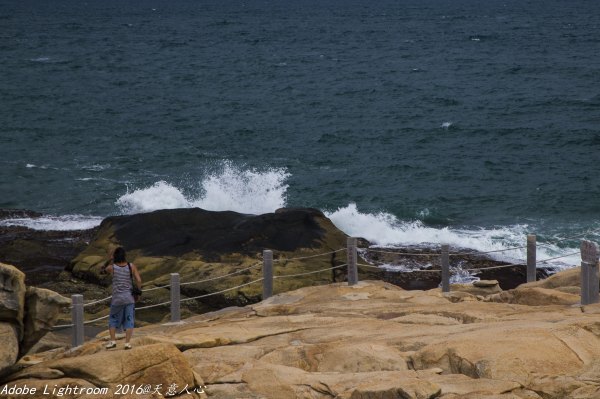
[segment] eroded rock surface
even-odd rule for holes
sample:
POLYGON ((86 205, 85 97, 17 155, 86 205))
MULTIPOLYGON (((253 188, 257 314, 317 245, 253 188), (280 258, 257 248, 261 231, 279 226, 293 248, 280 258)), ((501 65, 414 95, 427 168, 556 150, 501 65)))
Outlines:
POLYGON ((27 360, 36 364, 10 376, 5 384, 60 384, 69 379, 79 379, 81 383, 114 388, 114 382, 125 376, 138 383, 167 383, 168 378, 183 383, 204 384, 206 393, 213 398, 440 398, 555 399, 600 397, 600 305, 579 306, 575 303, 557 303, 550 300, 545 305, 533 287, 561 294, 558 275, 554 288, 527 286, 515 289, 507 302, 489 300, 497 294, 482 296, 459 291, 444 295, 439 290, 408 291, 380 281, 364 281, 351 288, 344 283, 308 287, 277 295, 259 303, 189 318, 180 323, 147 326, 136 330, 133 351, 102 349, 102 340, 94 340, 72 352, 40 354, 27 360), (120 375, 96 365, 107 363, 126 370, 120 375), (172 368, 178 369, 177 375, 169 373, 172 368), (520 298, 517 304, 510 298, 520 298))
POLYGON ((25 274, 13 266, 0 263, 0 343, 0 376, 8 372, 20 356, 24 354, 51 329, 57 319, 59 312, 70 305, 70 300, 52 291, 25 286, 25 274))

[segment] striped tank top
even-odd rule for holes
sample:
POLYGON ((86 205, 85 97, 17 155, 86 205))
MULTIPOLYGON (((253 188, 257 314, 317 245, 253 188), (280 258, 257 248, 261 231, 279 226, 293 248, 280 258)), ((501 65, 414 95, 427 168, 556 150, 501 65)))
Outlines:
POLYGON ((112 296, 111 305, 122 305, 136 303, 131 292, 132 288, 132 281, 129 268, 127 265, 123 266, 119 266, 113 263, 112 296))

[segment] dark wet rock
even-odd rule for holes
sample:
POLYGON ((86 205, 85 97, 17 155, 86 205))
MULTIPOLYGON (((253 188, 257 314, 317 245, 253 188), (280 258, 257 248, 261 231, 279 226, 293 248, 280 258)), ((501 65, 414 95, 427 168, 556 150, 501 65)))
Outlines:
POLYGON ((23 218, 34 218, 43 216, 43 214, 35 211, 20 209, 0 209, 0 220, 10 219, 23 218))
POLYGON ((109 217, 102 222, 100 229, 110 228, 117 242, 129 249, 138 249, 148 256, 180 256, 193 252, 201 254, 206 258, 217 258, 224 254, 236 253, 247 254, 256 254, 267 248, 276 251, 290 252, 302 248, 317 248, 326 232, 316 219, 325 217, 317 209, 281 209, 274 213, 259 215, 247 215, 229 211, 215 212, 197 208, 187 209, 161 210, 149 213, 124 216, 109 217))
MULTIPOLYGON (((439 249, 404 247, 405 248, 383 249, 373 248, 363 253, 366 259, 374 264, 384 264, 396 266, 400 266, 405 270, 413 271, 402 271, 386 270, 383 279, 408 290, 426 290, 437 288, 441 283, 441 254, 439 249)), ((510 264, 510 263, 493 260, 482 254, 465 250, 459 250, 455 252, 465 252, 458 255, 454 255, 449 258, 451 273, 466 269, 482 269, 478 271, 462 272, 466 275, 469 274, 482 280, 497 280, 501 289, 506 290, 515 288, 520 285, 526 283, 526 265, 520 265, 501 268, 485 269, 510 264)), ((537 268, 537 280, 547 278, 551 273, 551 269, 537 268)))
MULTIPOLYGON (((35 230, 20 226, 0 226, 0 261, 11 264, 26 273, 26 284, 39 286, 52 281, 69 265, 70 261, 86 247, 95 233, 96 229, 74 231, 47 231, 35 230)), ((19 218, 33 218, 43 216, 36 211, 22 210, 0 209, 0 220, 19 218)))
MULTIPOLYGON (((195 208, 187 209, 161 210, 149 213, 106 218, 101 224, 90 245, 73 260, 70 269, 74 277, 103 285, 110 285, 111 278, 101 273, 102 266, 106 263, 108 251, 119 245, 126 248, 129 260, 137 265, 146 288, 169 285, 170 273, 179 273, 182 283, 209 279, 247 269, 226 278, 192 285, 181 285, 182 298, 195 297, 244 285, 240 288, 217 295, 202 298, 202 304, 214 309, 234 305, 241 306, 262 300, 262 286, 260 282, 248 284, 262 277, 262 254, 264 249, 272 249, 275 258, 274 275, 306 273, 346 263, 346 253, 330 253, 346 246, 346 235, 334 226, 332 222, 316 209, 281 209, 276 212, 262 215, 249 215, 232 212, 216 212, 195 208), (326 255, 305 259, 297 259, 321 254, 326 255)), ((281 292, 305 286, 325 284, 345 280, 345 270, 338 273, 327 271, 288 279, 278 279, 274 285, 275 292, 281 292)), ((167 301, 170 293, 166 288, 152 291, 142 296, 145 305, 167 301)), ((192 309, 199 306, 196 301, 189 301, 184 304, 190 311, 207 309, 192 309)))
POLYGON ((0 227, 0 260, 6 263, 13 264, 21 270, 26 273, 26 283, 32 285, 39 285, 55 279, 69 264, 74 257, 87 247, 95 230, 69 231, 41 231, 20 227, 8 227, 0 227))
MULTIPOLYGON (((64 295, 83 294, 86 301, 104 298, 110 295, 110 277, 99 272, 108 259, 108 251, 119 244, 127 248, 129 260, 139 265, 145 288, 169 285, 169 273, 180 273, 182 283, 213 278, 259 264, 254 268, 221 280, 182 286, 182 299, 203 295, 251 282, 262 277, 261 263, 263 249, 273 249, 276 276, 310 272, 346 264, 346 252, 328 253, 346 247, 346 235, 318 210, 302 208, 282 209, 265 215, 249 215, 232 212, 214 212, 196 208, 164 210, 149 213, 106 218, 98 228, 81 231, 37 231, 22 227, 0 227, 0 261, 13 264, 26 273, 28 284, 57 291, 64 295), (301 260, 295 258, 324 254, 328 254, 301 260)), ((402 272, 359 266, 359 280, 380 279, 410 290, 426 290, 439 287, 441 281, 439 248, 411 247, 363 250, 371 245, 366 239, 358 239, 359 252, 366 260, 359 259, 359 263, 388 264, 416 270, 412 272, 402 272), (398 253, 420 254, 415 257, 398 253)), ((243 306, 261 300, 262 284, 255 283, 233 291, 182 304, 182 314, 198 313, 233 305, 243 306)), ((341 268, 294 278, 275 279, 274 292, 278 293, 310 285, 317 285, 347 281, 347 268, 341 268)), ((497 280, 503 290, 512 289, 525 282, 525 266, 514 266, 508 268, 484 270, 472 274, 483 280, 497 280)), ((450 257, 451 268, 482 268, 504 264, 468 250, 454 250, 465 254, 450 257)), ((171 297, 166 287, 142 295, 141 306, 165 302, 171 297)), ((140 318, 150 322, 161 321, 169 312, 165 307, 141 312, 140 318)), ((108 302, 103 302, 85 309, 92 315, 103 316, 108 302)), ((32 217, 38 213, 26 211, 3 211, 2 215, 32 217)), ((545 269, 538 269, 538 280, 548 275, 545 269)), ((69 321, 67 314, 62 322, 69 321)))

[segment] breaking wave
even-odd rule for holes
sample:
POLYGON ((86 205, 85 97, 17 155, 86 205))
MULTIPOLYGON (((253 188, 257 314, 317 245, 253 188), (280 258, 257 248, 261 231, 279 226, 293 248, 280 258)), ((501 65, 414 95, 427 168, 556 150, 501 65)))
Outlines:
POLYGON ((138 189, 123 195, 116 202, 123 213, 130 214, 163 209, 186 208, 197 207, 214 211, 220 211, 229 210, 249 214, 260 214, 272 212, 286 205, 286 193, 288 186, 285 182, 289 175, 285 169, 273 168, 264 170, 250 169, 244 169, 234 166, 230 163, 226 163, 219 171, 208 175, 195 187, 191 187, 191 191, 199 194, 186 194, 184 190, 189 188, 177 187, 164 181, 159 181, 149 187, 138 189))

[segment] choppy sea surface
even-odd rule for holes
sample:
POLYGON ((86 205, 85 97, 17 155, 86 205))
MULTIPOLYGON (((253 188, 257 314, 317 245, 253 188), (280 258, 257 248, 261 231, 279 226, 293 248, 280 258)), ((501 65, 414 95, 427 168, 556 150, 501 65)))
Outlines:
MULTIPOLYGON (((106 216, 188 206, 260 214, 285 206, 315 207, 324 211, 346 234, 362 236, 381 246, 449 244, 454 247, 488 251, 524 245, 526 233, 536 233, 541 246, 538 260, 577 252, 580 238, 600 238, 600 2, 584 0, 477 1, 473 0, 289 1, 258 0, 238 1, 0 1, 0 208, 25 208, 47 213, 45 218, 1 221, 41 229, 74 229, 95 226, 106 216)), ((493 255, 503 259, 523 259, 524 248, 493 255)), ((557 267, 579 263, 577 254, 552 261, 557 267)))

